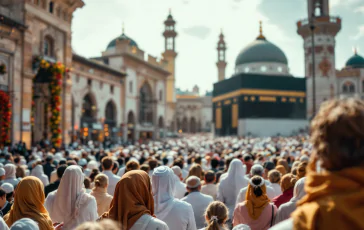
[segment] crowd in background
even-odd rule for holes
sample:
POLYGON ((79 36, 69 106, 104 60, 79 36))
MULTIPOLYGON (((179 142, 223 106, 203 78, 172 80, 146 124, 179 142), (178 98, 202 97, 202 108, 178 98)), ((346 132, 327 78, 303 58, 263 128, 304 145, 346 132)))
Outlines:
POLYGON ((362 202, 364 197, 364 105, 361 101, 350 99, 330 102, 323 106, 312 122, 310 136, 254 138, 223 137, 215 138, 210 135, 192 135, 177 139, 171 139, 140 144, 120 146, 109 149, 96 149, 91 146, 85 146, 64 150, 33 148, 30 154, 15 151, 11 152, 3 151, 0 156, 0 229, 47 229, 108 230, 118 229, 133 230, 188 230, 203 229, 207 230, 244 229, 260 230, 269 229, 364 229, 364 224, 360 214, 364 213, 362 202))

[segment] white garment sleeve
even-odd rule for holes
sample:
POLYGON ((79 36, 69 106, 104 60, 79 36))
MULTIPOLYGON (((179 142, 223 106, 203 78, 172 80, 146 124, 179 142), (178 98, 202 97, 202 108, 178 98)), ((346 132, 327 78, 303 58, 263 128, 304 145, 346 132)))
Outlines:
POLYGON ((8 226, 7 225, 3 219, 4 218, 0 217, 0 229, 5 230, 9 230, 8 226))
POLYGON ((189 208, 189 212, 188 210, 189 216, 188 225, 186 230, 197 230, 196 225, 195 218, 192 206, 190 204, 189 208))
POLYGON ((220 182, 218 187, 216 200, 219 201, 223 202, 224 204, 225 202, 221 186, 221 184, 220 182))

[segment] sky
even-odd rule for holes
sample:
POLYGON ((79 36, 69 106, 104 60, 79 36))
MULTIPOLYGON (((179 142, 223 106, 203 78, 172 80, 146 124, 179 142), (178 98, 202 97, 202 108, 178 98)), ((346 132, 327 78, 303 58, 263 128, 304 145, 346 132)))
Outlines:
MULTIPOLYGON (((296 22, 307 17, 307 0, 84 0, 85 6, 74 13, 72 28, 73 33, 72 44, 74 52, 85 57, 93 57, 100 56, 110 41, 121 34, 124 22, 126 35, 130 37, 136 41, 140 49, 153 56, 160 57, 164 50, 164 39, 162 35, 166 18, 170 8, 176 23, 176 30, 178 34, 176 41, 176 49, 178 53, 176 61, 176 86, 183 90, 192 89, 194 85, 198 85, 202 94, 207 90, 212 90, 213 83, 217 82, 218 73, 216 65, 217 57, 216 48, 220 31, 224 33, 227 46, 226 58, 228 63, 226 73, 227 78, 234 74, 235 60, 240 51, 257 37, 259 32, 259 21, 263 21, 263 32, 267 39, 282 49, 287 56, 291 74, 298 77, 304 77, 304 63, 303 40, 296 32, 296 22)), ((357 47, 360 53, 364 53, 364 0, 330 0, 330 15, 342 17, 342 29, 336 38, 336 68, 341 69, 353 54, 353 47, 357 47)))

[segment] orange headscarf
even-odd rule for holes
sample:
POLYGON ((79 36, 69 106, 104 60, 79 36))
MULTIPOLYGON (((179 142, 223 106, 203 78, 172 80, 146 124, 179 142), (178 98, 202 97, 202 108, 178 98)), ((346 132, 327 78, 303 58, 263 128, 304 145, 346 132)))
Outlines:
POLYGON ((117 183, 114 196, 111 202, 109 212, 103 214, 103 217, 108 218, 120 222, 122 226, 122 230, 129 230, 142 215, 147 214, 153 216, 154 214, 154 202, 152 193, 151 182, 149 176, 146 172, 139 170, 133 170, 123 175, 120 181, 117 183))
POLYGON ((38 223, 40 230, 53 230, 52 220, 50 218, 48 213, 43 204, 44 204, 45 198, 43 184, 37 177, 29 176, 22 179, 17 186, 15 192, 14 203, 11 208, 8 214, 4 216, 4 220, 9 227, 15 222, 23 218, 29 218, 33 220, 38 223))
POLYGON ((260 216, 264 209, 269 203, 270 201, 266 193, 266 186, 264 185, 260 187, 262 189, 263 193, 261 196, 257 197, 254 193, 254 187, 249 184, 248 183, 248 188, 246 194, 246 199, 245 203, 250 217, 255 220, 257 220, 260 216))
POLYGON ((311 171, 306 175, 305 190, 307 194, 302 200, 297 203, 298 207, 294 213, 292 214, 295 230, 322 229, 364 229, 364 220, 363 215, 364 211, 364 207, 363 203, 364 199, 364 168, 360 167, 354 167, 332 172, 327 172, 319 173, 311 171))
POLYGON ((284 166, 280 165, 278 165, 278 167, 277 165, 275 169, 279 171, 282 175, 282 176, 286 174, 287 172, 284 166))

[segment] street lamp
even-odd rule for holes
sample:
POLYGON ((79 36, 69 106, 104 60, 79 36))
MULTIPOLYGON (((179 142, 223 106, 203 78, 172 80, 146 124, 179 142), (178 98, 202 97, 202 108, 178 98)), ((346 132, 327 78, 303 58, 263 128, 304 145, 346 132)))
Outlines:
POLYGON ((313 89, 312 93, 313 111, 312 117, 313 116, 316 114, 316 91, 315 72, 315 47, 314 34, 315 28, 316 28, 314 23, 315 21, 315 15, 313 12, 310 22, 311 37, 311 41, 312 49, 311 47, 312 57, 312 85, 313 89))

